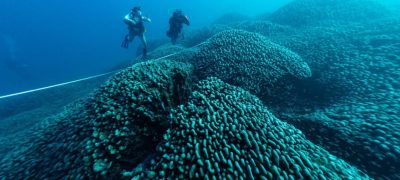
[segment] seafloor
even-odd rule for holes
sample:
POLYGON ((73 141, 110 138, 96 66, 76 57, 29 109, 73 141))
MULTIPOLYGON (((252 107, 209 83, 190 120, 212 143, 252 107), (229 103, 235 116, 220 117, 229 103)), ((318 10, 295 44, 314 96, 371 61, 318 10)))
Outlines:
POLYGON ((0 121, 0 179, 400 179, 400 17, 374 1, 366 0, 297 0, 270 14, 263 14, 253 18, 238 14, 226 14, 207 27, 186 32, 186 37, 179 46, 173 46, 164 40, 154 40, 149 42, 151 50, 147 61, 139 60, 104 81, 99 80, 22 97, 1 102, 0 121), (158 58, 175 53, 167 58, 158 58))

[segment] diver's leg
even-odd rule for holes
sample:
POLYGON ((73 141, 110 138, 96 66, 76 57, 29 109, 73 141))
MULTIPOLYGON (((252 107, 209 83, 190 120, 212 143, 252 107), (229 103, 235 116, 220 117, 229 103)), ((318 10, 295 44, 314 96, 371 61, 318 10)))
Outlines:
POLYGON ((141 34, 140 37, 141 42, 142 40, 142 44, 144 47, 143 52, 143 56, 146 56, 147 54, 147 42, 144 34, 141 34))
POLYGON ((130 31, 129 34, 129 38, 128 36, 129 42, 132 42, 134 39, 136 35, 134 32, 130 31))
POLYGON ((146 50, 147 48, 147 42, 144 34, 143 34, 141 35, 140 36, 140 40, 141 40, 143 45, 146 50))
POLYGON ((177 40, 177 38, 173 37, 171 39, 172 44, 175 45, 177 40))
POLYGON ((179 32, 175 31, 174 31, 171 36, 171 41, 174 46, 177 42, 179 36, 179 32))

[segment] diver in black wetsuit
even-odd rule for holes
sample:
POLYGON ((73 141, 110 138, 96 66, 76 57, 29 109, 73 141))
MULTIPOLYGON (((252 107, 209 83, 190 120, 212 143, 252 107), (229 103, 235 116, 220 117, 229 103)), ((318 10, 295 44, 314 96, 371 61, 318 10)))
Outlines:
MULTIPOLYGON (((171 40, 172 44, 176 44, 179 34, 181 34, 183 26, 183 24, 185 24, 189 26, 190 24, 188 17, 184 15, 182 11, 180 10, 176 10, 173 14, 169 21, 170 26, 168 31, 167 32, 167 36, 172 39, 171 40)), ((183 33, 182 36, 183 38, 183 33)))
POLYGON ((134 7, 131 11, 130 13, 125 16, 124 21, 128 26, 129 34, 125 36, 125 38, 121 46, 125 48, 128 48, 129 43, 133 41, 133 39, 137 36, 139 36, 140 40, 141 40, 144 47, 143 52, 143 57, 145 57, 147 53, 147 43, 144 34, 146 30, 144 26, 144 22, 151 22, 151 19, 142 15, 141 8, 139 7, 134 7))

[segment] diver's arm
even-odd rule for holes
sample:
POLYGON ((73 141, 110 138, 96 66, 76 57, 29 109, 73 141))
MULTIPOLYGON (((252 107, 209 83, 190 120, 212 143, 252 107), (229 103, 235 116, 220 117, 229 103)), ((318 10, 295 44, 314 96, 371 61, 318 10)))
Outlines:
POLYGON ((184 16, 184 22, 188 27, 190 24, 190 22, 188 16, 184 16))
POLYGON ((142 15, 142 20, 146 22, 150 22, 151 24, 151 19, 147 17, 143 16, 142 15))
POLYGON ((136 24, 136 23, 132 18, 131 20, 131 16, 129 14, 124 17, 124 22, 128 24, 136 24))

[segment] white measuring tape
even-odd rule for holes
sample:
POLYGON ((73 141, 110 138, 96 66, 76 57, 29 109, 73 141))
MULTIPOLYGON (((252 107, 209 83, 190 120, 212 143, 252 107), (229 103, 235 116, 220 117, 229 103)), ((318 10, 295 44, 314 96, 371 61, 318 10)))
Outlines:
POLYGON ((40 88, 16 93, 10 94, 8 95, 0 96, 0 99, 2 99, 6 98, 20 95, 34 92, 48 89, 52 88, 66 85, 75 83, 92 79, 103 76, 116 72, 117 71, 113 71, 111 72, 110 72, 93 76, 88 77, 76 80, 63 83, 53 85, 40 88))
MULTIPOLYGON (((30 90, 16 93, 11 94, 7 95, 0 96, 0 99, 3 99, 11 97, 25 94, 35 92, 44 90, 57 87, 75 83, 85 81, 96 78, 108 75, 118 71, 122 69, 118 69, 113 71, 101 74, 88 77, 80 79, 67 82, 53 85, 35 89, 30 90)), ((186 49, 170 54, 153 60, 158 60, 166 58, 183 52, 187 50, 186 49)), ((191 48, 196 47, 200 45, 206 43, 204 42, 191 47, 191 48)))

